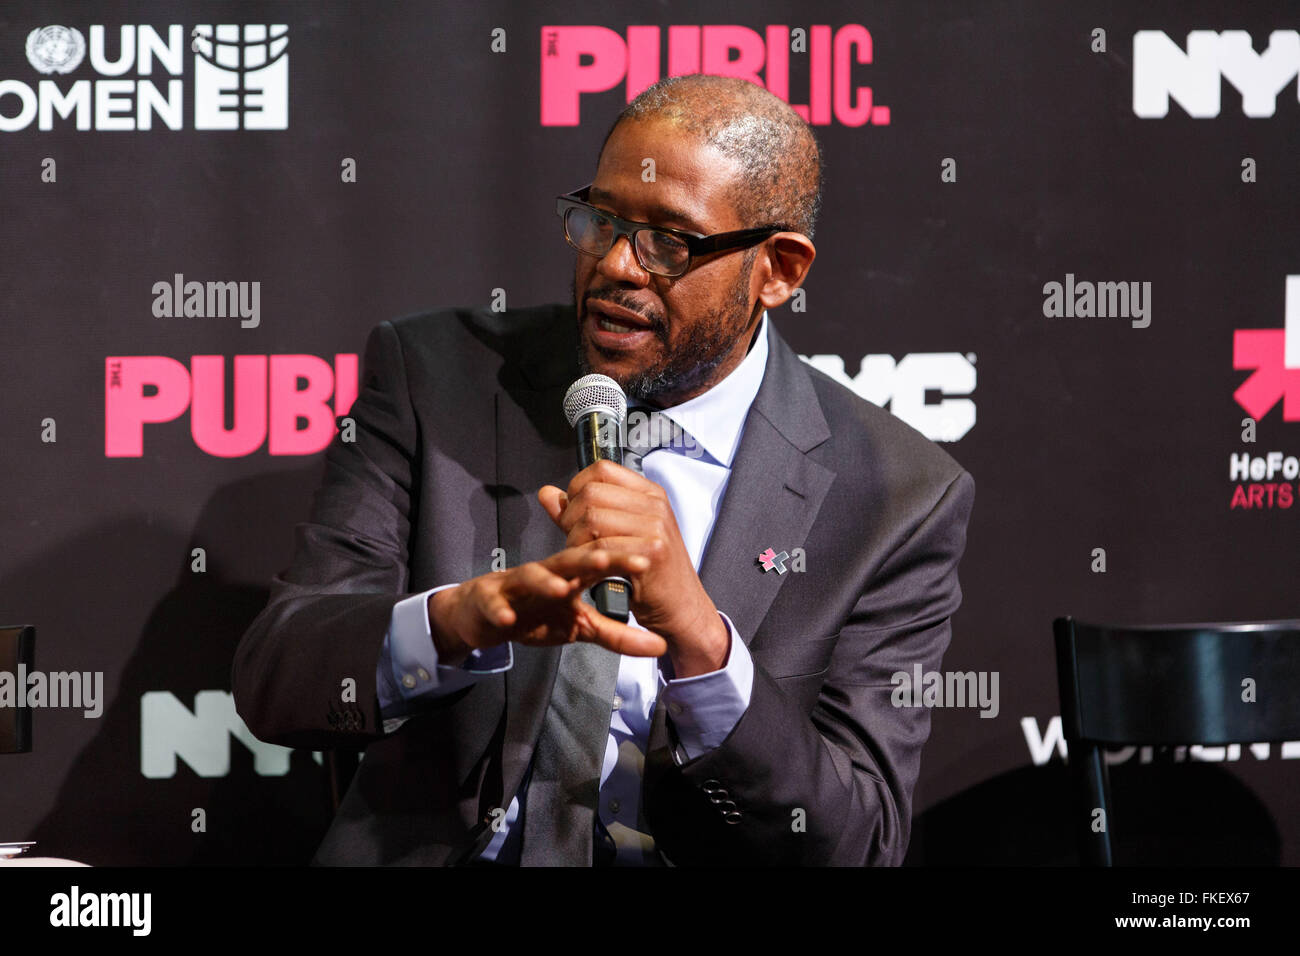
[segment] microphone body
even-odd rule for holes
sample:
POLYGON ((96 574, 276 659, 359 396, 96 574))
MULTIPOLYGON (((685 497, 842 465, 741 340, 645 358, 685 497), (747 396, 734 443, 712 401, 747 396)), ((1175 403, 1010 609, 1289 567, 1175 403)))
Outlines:
MULTIPOLYGON (((594 374, 581 377, 569 388, 564 400, 566 418, 574 429, 577 442, 577 464, 580 471, 600 460, 608 460, 623 464, 623 434, 626 412, 626 398, 617 383, 607 376, 594 374)), ((605 616, 625 623, 629 620, 631 583, 624 578, 615 576, 599 581, 589 591, 594 606, 605 616)))
POLYGON ((624 424, 622 420, 602 409, 597 409, 583 414, 574 426, 577 443, 577 463, 580 470, 600 460, 610 460, 623 465, 623 452, 622 435, 624 424))

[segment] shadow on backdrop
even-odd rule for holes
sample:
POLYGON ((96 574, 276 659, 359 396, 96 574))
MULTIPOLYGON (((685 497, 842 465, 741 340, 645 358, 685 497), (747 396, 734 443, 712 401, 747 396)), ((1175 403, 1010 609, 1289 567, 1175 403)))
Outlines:
MULTIPOLYGON (((112 633, 111 606, 97 614, 98 639, 134 649, 114 692, 114 702, 96 722, 95 736, 77 757, 52 807, 33 832, 41 855, 66 857, 97 865, 236 864, 304 864, 310 859, 328 824, 330 815, 325 772, 307 751, 292 751, 286 775, 259 776, 251 752, 227 732, 204 735, 211 747, 230 747, 229 772, 220 777, 201 777, 179 756, 172 777, 147 779, 141 769, 141 696, 150 691, 168 691, 190 712, 199 691, 229 691, 232 658, 241 635, 267 602, 270 578, 290 562, 293 525, 306 518, 323 466, 316 460, 307 468, 255 476, 220 488, 205 505, 188 543, 139 522, 115 524, 79 538, 20 576, 40 586, 64 580, 68 567, 94 555, 108 580, 119 579, 123 594, 132 590, 124 578, 142 568, 176 566, 176 556, 183 559, 173 587, 156 603, 138 640, 112 633), (207 572, 192 572, 190 554, 194 546, 206 549, 207 572), (206 812, 206 832, 193 832, 194 809, 206 812)), ((37 665, 41 666, 41 630, 38 623, 37 665)), ((42 747, 38 725, 34 746, 42 747)))

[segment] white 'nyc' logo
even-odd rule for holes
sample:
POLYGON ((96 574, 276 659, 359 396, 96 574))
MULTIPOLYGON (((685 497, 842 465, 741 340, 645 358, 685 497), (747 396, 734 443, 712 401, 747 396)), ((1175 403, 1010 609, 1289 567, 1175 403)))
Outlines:
POLYGON ((1215 31, 1199 30, 1188 33, 1186 52, 1162 31, 1138 31, 1133 38, 1133 110, 1140 118, 1161 118, 1167 115, 1171 96, 1192 118, 1213 118, 1220 114, 1222 77, 1241 93, 1243 114, 1259 118, 1274 116, 1277 95, 1300 74, 1300 33, 1293 30, 1272 31, 1267 49, 1261 54, 1255 52, 1248 31, 1215 31))
POLYGON ((897 362, 888 354, 868 355, 863 358, 857 375, 849 377, 842 356, 821 354, 800 357, 807 363, 876 405, 889 408, 894 415, 933 441, 954 442, 965 436, 976 423, 976 408, 973 399, 953 397, 972 394, 976 384, 976 371, 972 362, 974 355, 951 353, 911 353, 897 362), (929 393, 935 393, 939 401, 928 402, 929 393))

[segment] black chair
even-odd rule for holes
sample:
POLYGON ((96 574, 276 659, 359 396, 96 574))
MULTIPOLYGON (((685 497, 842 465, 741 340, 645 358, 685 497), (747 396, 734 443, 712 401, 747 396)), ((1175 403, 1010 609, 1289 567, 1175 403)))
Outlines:
MULTIPOLYGON (((19 695, 23 694, 23 688, 18 687, 20 671, 30 672, 34 665, 34 652, 35 630, 33 626, 0 626, 0 672, 8 672, 19 695)), ((30 752, 32 747, 31 711, 27 706, 0 706, 0 754, 30 752)))
POLYGON ((1065 617, 1053 621, 1063 733, 1067 744, 1074 802, 1072 817, 1077 833, 1081 861, 1088 865, 1112 866, 1110 783, 1102 750, 1111 746, 1272 743, 1300 739, 1300 621, 1142 626, 1090 625, 1065 617))

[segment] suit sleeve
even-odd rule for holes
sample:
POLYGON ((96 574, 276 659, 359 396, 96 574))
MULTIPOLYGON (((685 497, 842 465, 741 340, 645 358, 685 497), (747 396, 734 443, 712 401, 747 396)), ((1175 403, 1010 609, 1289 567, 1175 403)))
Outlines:
POLYGON ((383 734, 376 684, 377 666, 396 603, 408 596, 408 546, 418 429, 410 400, 399 338, 391 323, 385 321, 372 330, 366 344, 359 394, 347 416, 355 422, 355 441, 335 437, 326 454, 324 481, 315 496, 308 522, 297 525, 295 551, 290 567, 274 578, 268 603, 243 636, 233 660, 232 689, 237 711, 257 738, 287 746, 320 749, 362 747, 383 734))
POLYGON ((931 721, 928 708, 895 707, 893 674, 921 665, 923 671, 938 671, 950 639, 950 619, 962 599, 957 574, 974 494, 974 480, 963 470, 944 490, 926 517, 886 560, 865 587, 836 642, 830 665, 811 714, 756 662, 750 704, 730 735, 715 750, 682 762, 669 720, 653 731, 646 763, 646 813, 660 851, 677 865, 898 865, 906 854, 911 828, 911 799, 931 721))

